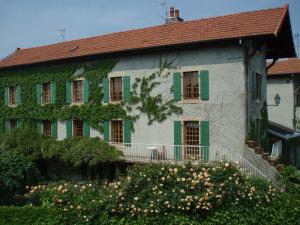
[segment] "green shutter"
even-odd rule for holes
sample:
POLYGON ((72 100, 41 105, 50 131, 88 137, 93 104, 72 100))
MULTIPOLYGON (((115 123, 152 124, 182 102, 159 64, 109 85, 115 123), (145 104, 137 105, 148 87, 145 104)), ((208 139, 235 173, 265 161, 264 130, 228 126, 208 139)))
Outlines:
POLYGON ((175 160, 181 160, 182 158, 182 125, 181 121, 174 121, 174 152, 174 156, 175 160))
POLYGON ((104 121, 102 125, 103 127, 103 139, 105 142, 109 142, 110 137, 109 136, 109 121, 104 121))
POLYGON ((87 80, 85 80, 83 81, 84 85, 84 103, 86 103, 86 105, 89 101, 89 81, 87 80))
POLYGON ((39 106, 41 103, 41 84, 38 83, 34 86, 36 86, 36 102, 39 106))
POLYGON ((21 104, 21 90, 20 85, 17 85, 16 88, 16 104, 19 105, 21 104))
POLYGON ((7 133, 10 129, 9 128, 9 120, 5 120, 5 130, 7 133))
POLYGON ((57 121, 55 120, 56 121, 52 121, 51 124, 51 136, 56 139, 58 138, 57 133, 57 121))
POLYGON ((203 159, 204 162, 208 162, 209 156, 209 121, 201 121, 201 155, 203 159))
POLYGON ((204 71, 200 71, 200 91, 201 99, 204 100, 209 100, 209 71, 207 70, 202 70, 204 71))
POLYGON ((124 120, 124 143, 131 143, 131 121, 129 120, 124 120))
POLYGON ((9 100, 8 95, 8 88, 7 85, 4 89, 4 105, 8 105, 9 100))
POLYGON ((104 78, 103 81, 103 101, 104 103, 108 103, 109 101, 109 82, 108 78, 104 78))
POLYGON ((72 124, 72 120, 66 120, 66 134, 67 138, 71 138, 73 136, 72 133, 73 135, 72 124))
POLYGON ((256 76, 255 72, 252 72, 252 99, 255 100, 256 100, 256 76))
POLYGON ((83 124, 83 135, 86 137, 90 137, 90 126, 88 122, 86 121, 84 121, 83 124))
POLYGON ((66 102, 67 104, 71 104, 72 103, 71 88, 71 81, 69 80, 67 81, 66 82, 66 102))
POLYGON ((51 103, 54 104, 55 104, 56 100, 56 82, 55 81, 51 81, 50 85, 51 91, 51 103))
POLYGON ((22 126, 22 122, 20 120, 16 120, 16 126, 17 128, 21 128, 22 126))
POLYGON ((42 129, 43 131, 42 126, 42 122, 40 121, 36 121, 36 130, 38 134, 42 134, 42 129))
POLYGON ((127 76, 123 77, 123 101, 128 102, 130 99, 130 76, 127 76))
POLYGON ((173 90, 174 100, 178 101, 181 100, 181 73, 179 72, 174 72, 173 75, 173 90))

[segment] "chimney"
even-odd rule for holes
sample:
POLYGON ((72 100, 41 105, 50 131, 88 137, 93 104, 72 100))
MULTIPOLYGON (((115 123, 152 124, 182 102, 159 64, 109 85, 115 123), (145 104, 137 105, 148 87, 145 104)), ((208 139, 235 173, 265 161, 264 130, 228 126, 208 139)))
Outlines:
POLYGON ((174 7, 172 5, 170 8, 170 17, 174 17, 174 7))
POLYGON ((180 22, 184 20, 181 18, 180 17, 179 9, 174 10, 174 8, 172 5, 170 8, 170 14, 168 18, 166 19, 166 23, 169 23, 180 22))
POLYGON ((179 10, 177 8, 175 11, 175 15, 178 19, 180 17, 179 14, 179 10))

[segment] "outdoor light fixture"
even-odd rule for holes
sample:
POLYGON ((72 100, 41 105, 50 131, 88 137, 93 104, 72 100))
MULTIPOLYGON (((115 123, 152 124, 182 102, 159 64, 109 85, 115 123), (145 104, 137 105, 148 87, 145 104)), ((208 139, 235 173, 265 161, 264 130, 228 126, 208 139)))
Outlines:
POLYGON ((270 106, 278 106, 280 104, 281 98, 279 95, 280 94, 276 94, 274 98, 274 100, 275 104, 273 105, 267 105, 270 106))

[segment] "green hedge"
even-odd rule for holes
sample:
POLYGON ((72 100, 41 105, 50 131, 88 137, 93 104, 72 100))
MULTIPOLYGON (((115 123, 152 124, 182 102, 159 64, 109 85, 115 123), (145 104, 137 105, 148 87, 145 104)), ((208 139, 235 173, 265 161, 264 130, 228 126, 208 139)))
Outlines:
POLYGON ((1 207, 0 208, 0 224, 3 225, 52 225, 61 224, 59 214, 54 211, 54 210, 43 207, 29 207, 31 206, 21 207, 3 206, 1 207))

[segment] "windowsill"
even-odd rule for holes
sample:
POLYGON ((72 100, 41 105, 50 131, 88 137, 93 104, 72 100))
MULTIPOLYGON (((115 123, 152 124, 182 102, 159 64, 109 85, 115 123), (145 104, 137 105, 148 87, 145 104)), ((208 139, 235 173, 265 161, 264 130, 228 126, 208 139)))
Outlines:
POLYGON ((78 102, 74 103, 71 103, 70 106, 80 106, 84 104, 83 102, 78 102))
POLYGON ((15 104, 8 104, 8 107, 14 108, 18 106, 15 104))
POLYGON ((108 103, 115 104, 121 104, 122 100, 112 100, 108 103))
POLYGON ((184 99, 178 102, 180 104, 198 104, 202 101, 199 99, 184 99))
POLYGON ((41 103, 41 106, 44 106, 52 103, 49 102, 47 103, 41 103))

